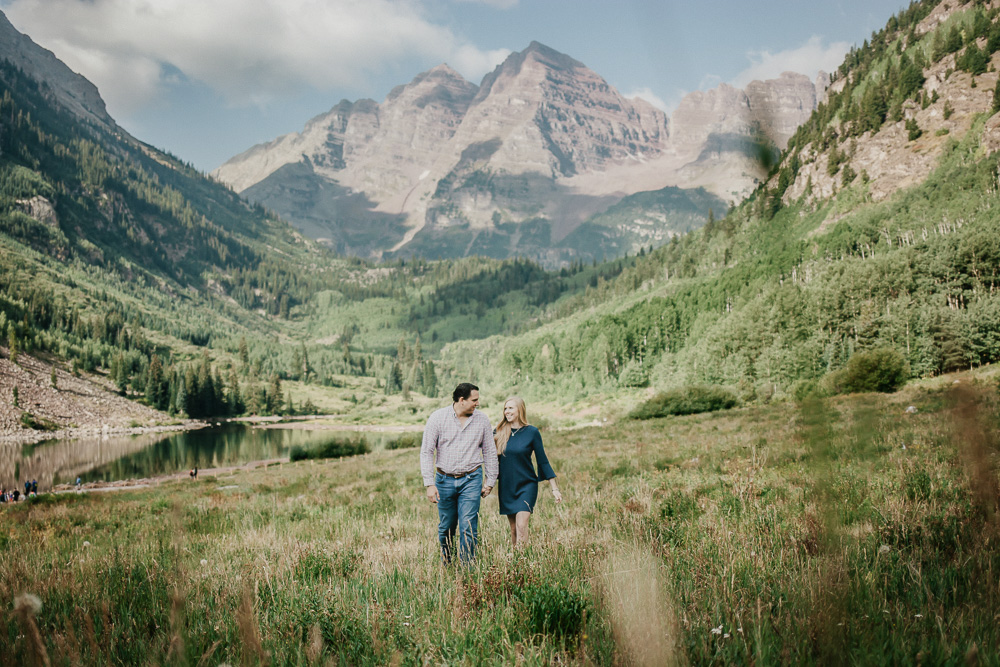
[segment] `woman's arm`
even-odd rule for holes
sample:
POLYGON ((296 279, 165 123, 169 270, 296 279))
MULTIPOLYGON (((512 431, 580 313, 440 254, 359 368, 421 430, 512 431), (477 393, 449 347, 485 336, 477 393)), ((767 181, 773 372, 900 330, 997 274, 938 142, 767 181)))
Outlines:
POLYGON ((546 479, 550 482, 550 488, 557 503, 561 502, 562 497, 556 482, 556 475, 550 464, 543 447, 540 432, 536 429, 533 441, 535 457, 538 463, 539 475, 543 481, 546 479))
POLYGON ((549 481, 551 490, 554 498, 557 503, 561 502, 562 498, 561 494, 557 486, 556 479, 552 477, 549 481))

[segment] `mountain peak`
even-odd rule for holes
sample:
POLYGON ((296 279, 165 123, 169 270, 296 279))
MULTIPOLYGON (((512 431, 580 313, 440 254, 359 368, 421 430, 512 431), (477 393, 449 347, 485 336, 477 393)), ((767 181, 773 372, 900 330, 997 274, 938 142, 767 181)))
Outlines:
POLYGON ((464 109, 479 89, 476 85, 468 81, 456 71, 446 64, 441 64, 414 77, 409 83, 394 87, 385 98, 385 104, 406 98, 415 106, 421 108, 434 102, 451 107, 460 107, 464 109))

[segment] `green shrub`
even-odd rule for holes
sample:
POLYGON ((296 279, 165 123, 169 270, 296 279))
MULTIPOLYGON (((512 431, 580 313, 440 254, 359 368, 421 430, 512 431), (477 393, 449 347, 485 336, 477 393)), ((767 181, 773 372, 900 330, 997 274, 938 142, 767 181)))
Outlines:
POLYGON ((297 461, 309 459, 321 459, 338 458, 368 453, 370 449, 365 439, 361 437, 358 441, 337 439, 329 441, 320 445, 308 448, 296 445, 290 449, 290 461, 297 461))
POLYGON ((422 433, 409 433, 400 435, 387 441, 384 448, 388 450, 393 450, 420 447, 422 443, 422 433))
POLYGON ((848 361, 845 367, 829 375, 826 380, 832 393, 893 392, 904 384, 909 376, 909 366, 901 352, 891 348, 878 348, 868 351, 855 353, 848 361))
POLYGON ((800 402, 811 396, 821 393, 817 380, 809 380, 801 379, 794 382, 791 386, 789 392, 795 400, 800 402))
POLYGON ((522 601, 527 607, 530 628, 535 633, 569 636, 578 634, 583 628, 583 623, 586 606, 584 597, 559 585, 547 584, 534 584, 523 589, 520 595, 522 601))
POLYGON ((738 400, 734 393, 725 387, 713 386, 691 386, 657 394, 633 410, 629 415, 632 419, 648 419, 672 415, 683 415, 700 413, 732 408, 738 404, 738 400))
POLYGON ((624 387, 644 387, 649 384, 648 375, 640 361, 633 359, 627 363, 619 377, 619 384, 624 387))
POLYGON ((21 424, 26 428, 42 431, 53 431, 58 429, 58 425, 46 419, 32 415, 30 412, 23 412, 20 418, 21 424))

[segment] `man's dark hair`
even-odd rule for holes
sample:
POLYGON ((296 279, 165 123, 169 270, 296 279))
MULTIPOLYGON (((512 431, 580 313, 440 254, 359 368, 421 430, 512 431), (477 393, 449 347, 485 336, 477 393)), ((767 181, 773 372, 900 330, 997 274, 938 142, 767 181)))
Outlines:
POLYGON ((453 393, 453 402, 457 402, 461 399, 468 399, 470 396, 472 391, 479 391, 478 387, 470 383, 462 383, 457 385, 453 393))

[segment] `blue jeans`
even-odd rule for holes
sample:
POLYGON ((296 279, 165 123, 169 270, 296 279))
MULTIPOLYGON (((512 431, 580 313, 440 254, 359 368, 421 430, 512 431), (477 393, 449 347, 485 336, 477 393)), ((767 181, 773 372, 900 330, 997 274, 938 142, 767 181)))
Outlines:
POLYGON ((439 538, 443 559, 446 564, 451 562, 455 546, 455 536, 458 532, 458 554, 462 563, 470 563, 474 557, 478 533, 478 515, 480 507, 482 484, 482 468, 458 479, 435 472, 435 484, 439 494, 438 506, 439 514, 439 538))

